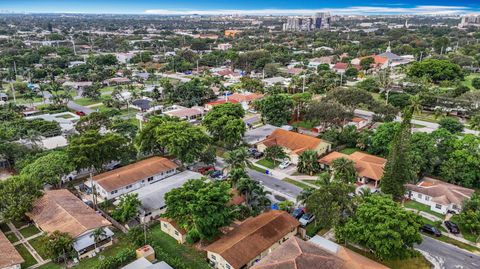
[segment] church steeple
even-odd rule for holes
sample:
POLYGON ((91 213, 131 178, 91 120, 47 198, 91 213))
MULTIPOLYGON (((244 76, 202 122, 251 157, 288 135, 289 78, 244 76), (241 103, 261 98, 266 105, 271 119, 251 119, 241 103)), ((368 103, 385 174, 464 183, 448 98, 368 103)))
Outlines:
POLYGON ((391 52, 391 44, 389 40, 388 48, 387 46, 386 52, 391 52))

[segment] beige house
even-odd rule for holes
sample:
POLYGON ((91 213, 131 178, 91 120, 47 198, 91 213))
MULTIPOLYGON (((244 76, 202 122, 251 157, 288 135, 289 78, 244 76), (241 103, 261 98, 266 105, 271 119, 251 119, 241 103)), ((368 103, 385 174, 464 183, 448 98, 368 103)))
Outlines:
POLYGON ((300 223, 293 217, 285 211, 273 210, 253 218, 249 218, 236 228, 226 234, 206 248, 207 252, 207 257, 213 268, 222 269, 232 269, 249 268, 273 251, 286 241, 296 235, 300 223))
POLYGON ((0 229, 0 248, 1 252, 0 257, 0 269, 21 269, 21 264, 25 261, 12 244, 3 233, 0 229))
POLYGON ((187 232, 179 226, 178 225, 174 220, 167 218, 161 218, 159 219, 161 227, 161 230, 169 235, 175 239, 181 244, 185 243, 186 239, 187 232))
POLYGON ((308 150, 312 150, 316 151, 318 155, 322 155, 329 151, 330 151, 331 147, 330 143, 320 139, 306 135, 282 129, 277 129, 265 139, 257 143, 257 148, 260 152, 264 152, 266 148, 275 145, 282 147, 289 157, 292 163, 297 164, 299 157, 304 151, 308 150))

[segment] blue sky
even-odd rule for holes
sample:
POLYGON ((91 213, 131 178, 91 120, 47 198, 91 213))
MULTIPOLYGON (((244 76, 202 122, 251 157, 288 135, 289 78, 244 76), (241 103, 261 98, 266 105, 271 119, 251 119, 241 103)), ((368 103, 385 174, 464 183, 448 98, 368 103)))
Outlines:
POLYGON ((365 0, 361 1, 355 0, 268 0, 227 1, 223 0, 134 0, 83 0, 79 1, 69 0, 0 0, 0 10, 18 12, 45 12, 94 13, 110 13, 163 14, 190 14, 194 13, 205 14, 239 13, 248 14, 307 14, 312 12, 325 10, 337 14, 443 14, 480 12, 480 0, 392 0, 365 0))

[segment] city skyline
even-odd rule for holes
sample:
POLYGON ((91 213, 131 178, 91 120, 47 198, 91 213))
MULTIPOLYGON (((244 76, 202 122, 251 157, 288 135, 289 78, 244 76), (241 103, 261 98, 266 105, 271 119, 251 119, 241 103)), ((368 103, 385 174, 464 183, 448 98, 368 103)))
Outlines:
POLYGON ((340 0, 333 3, 306 1, 301 0, 293 2, 282 0, 277 1, 269 0, 259 2, 250 0, 237 2, 208 0, 202 1, 185 0, 181 1, 167 1, 141 0, 133 2, 124 0, 112 1, 95 1, 91 0, 79 1, 69 1, 49 0, 45 1, 23 0, 16 1, 0 1, 0 8, 1 12, 28 13, 80 13, 103 14, 136 14, 171 15, 190 15, 194 14, 205 15, 237 14, 250 15, 307 15, 317 12, 329 12, 335 15, 379 15, 383 14, 390 15, 404 14, 415 15, 443 15, 476 13, 480 12, 480 4, 470 0, 459 0, 453 5, 451 1, 442 0, 432 1, 414 1, 410 0, 397 2, 382 0, 368 1, 360 4, 356 1, 350 0, 340 0))

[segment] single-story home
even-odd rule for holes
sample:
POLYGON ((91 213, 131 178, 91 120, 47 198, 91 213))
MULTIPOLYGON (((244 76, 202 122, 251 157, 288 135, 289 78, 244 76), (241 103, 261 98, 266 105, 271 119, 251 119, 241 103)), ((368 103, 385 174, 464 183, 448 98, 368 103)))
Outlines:
POLYGON ((27 215, 35 224, 41 230, 49 234, 58 231, 69 234, 74 240, 73 247, 80 259, 95 255, 95 245, 99 250, 112 245, 113 232, 108 228, 111 223, 66 189, 44 191, 46 192, 34 202, 32 209, 27 215), (103 229, 105 234, 100 241, 95 243, 92 234, 96 229, 103 229))
POLYGON ((331 68, 337 73, 342 74, 346 72, 346 70, 347 70, 352 67, 358 70, 359 72, 361 69, 362 68, 358 65, 351 65, 347 63, 338 62, 331 68))
POLYGON ((262 82, 267 86, 273 86, 277 84, 279 84, 283 86, 287 86, 290 81, 290 79, 282 77, 271 77, 273 78, 268 78, 262 79, 262 82))
POLYGON ((464 201, 471 198, 471 197, 475 190, 448 183, 435 178, 425 177, 416 185, 412 184, 406 184, 407 194, 406 192, 406 197, 410 199, 429 206, 431 210, 445 215, 449 211, 460 212, 464 201))
POLYGON ((353 126, 358 130, 365 128, 371 122, 369 119, 361 117, 353 117, 350 122, 349 122, 344 126, 353 126))
POLYGON ((255 265, 252 269, 284 269, 288 268, 303 269, 366 269, 387 269, 389 268, 365 257, 355 252, 317 235, 307 242, 297 237, 293 237, 288 240, 269 254, 255 265))
POLYGON ((174 105, 170 107, 163 110, 162 114, 183 119, 188 121, 201 120, 204 115, 204 108, 202 107, 194 106, 196 107, 187 108, 182 106, 176 105, 174 105))
POLYGON ((159 218, 160 224, 161 226, 161 230, 172 237, 177 240, 178 243, 182 244, 186 242, 187 231, 179 226, 174 220, 167 218, 159 218))
POLYGON ((166 207, 164 198, 165 194, 172 190, 172 189, 180 187, 184 184, 191 179, 198 179, 202 178, 202 174, 187 170, 168 177, 163 179, 159 181, 156 181, 145 188, 139 188, 131 193, 137 193, 138 197, 141 202, 140 213, 140 222, 148 222, 152 220, 157 219, 161 214, 165 212, 166 207))
POLYGON ((212 107, 219 105, 227 103, 238 103, 238 101, 229 99, 228 100, 222 99, 218 100, 209 102, 204 105, 206 112, 214 108, 212 107))
POLYGON ((218 240, 206 247, 208 260, 213 268, 224 269, 232 269, 249 268, 273 251, 286 241, 296 235, 300 223, 293 217, 285 211, 273 210, 255 217, 247 219, 237 227, 227 233, 218 240))
POLYGON ((125 266, 120 269, 173 269, 170 265, 163 261, 157 262, 158 263, 153 263, 144 257, 141 257, 125 266))
POLYGON ((269 124, 265 124, 257 128, 249 129, 246 132, 243 138, 244 142, 250 145, 253 145, 260 141, 264 140, 277 129, 281 128, 269 124))
POLYGON ((229 100, 232 100, 237 102, 241 104, 244 109, 244 110, 248 110, 253 102, 262 98, 263 98, 263 94, 259 94, 246 92, 244 93, 235 93, 229 96, 228 97, 229 100))
POLYGON ((0 248, 1 252, 0 259, 0 268, 5 269, 21 269, 21 264, 25 261, 13 245, 8 239, 2 231, 0 229, 0 248))
POLYGON ((355 168, 357 172, 357 178, 360 183, 367 184, 373 182, 376 189, 380 181, 383 176, 385 164, 386 164, 387 160, 383 158, 362 152, 358 151, 353 153, 349 155, 334 151, 330 153, 319 159, 319 163, 323 169, 329 169, 334 160, 341 158, 345 158, 350 160, 354 162, 355 168))
POLYGON ((93 184, 96 188, 98 195, 107 200, 115 198, 121 195, 152 184, 175 174, 176 174, 178 165, 166 158, 154 156, 114 170, 99 174, 93 177, 93 184))
POLYGON ((103 81, 103 85, 104 84, 108 86, 113 85, 123 85, 131 83, 131 80, 129 78, 121 77, 114 77, 116 78, 111 78, 103 81))
POLYGON ((329 151, 330 151, 331 147, 330 143, 321 139, 298 133, 281 129, 276 129, 265 139, 261 141, 256 144, 257 148, 260 152, 264 152, 266 148, 275 145, 282 147, 289 157, 292 163, 297 164, 299 157, 304 151, 309 150, 314 150, 318 155, 322 155, 329 151))

